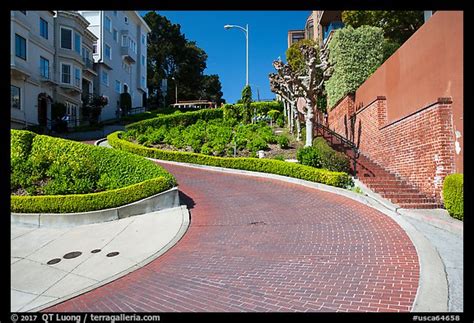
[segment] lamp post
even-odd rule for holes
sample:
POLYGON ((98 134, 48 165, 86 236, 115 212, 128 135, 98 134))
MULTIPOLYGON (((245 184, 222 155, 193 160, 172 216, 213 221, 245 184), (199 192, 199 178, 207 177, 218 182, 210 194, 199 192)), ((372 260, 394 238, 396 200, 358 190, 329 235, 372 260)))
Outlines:
POLYGON ((177 96, 177 83, 175 78, 173 75, 172 80, 174 80, 175 86, 175 101, 176 105, 178 103, 177 96))
POLYGON ((246 28, 236 25, 225 25, 224 27, 226 30, 232 28, 237 28, 241 30, 245 33, 246 39, 246 86, 250 85, 249 84, 248 69, 248 34, 249 28, 247 23, 246 28))

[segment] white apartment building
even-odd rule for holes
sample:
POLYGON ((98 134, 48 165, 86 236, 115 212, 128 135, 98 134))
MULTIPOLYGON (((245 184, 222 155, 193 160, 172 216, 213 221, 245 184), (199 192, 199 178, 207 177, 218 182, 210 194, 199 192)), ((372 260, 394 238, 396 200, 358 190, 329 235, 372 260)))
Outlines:
POLYGON ((39 124, 46 124, 47 119, 51 119, 51 104, 53 100, 53 92, 56 85, 53 75, 53 68, 55 51, 54 46, 54 11, 11 11, 11 128, 23 128, 28 125, 39 124))
POLYGON ((94 84, 94 93, 108 97, 108 104, 102 111, 101 119, 106 120, 116 118, 120 107, 120 93, 128 92, 132 99, 132 107, 144 107, 146 103, 147 91, 147 35, 151 30, 137 11, 77 11, 90 23, 88 28, 98 39, 93 54, 98 79, 94 84))
POLYGON ((143 107, 147 94, 146 80, 147 48, 147 35, 151 30, 136 11, 11 11, 11 128, 24 128, 31 125, 51 126, 51 103, 56 102, 65 104, 70 117, 69 126, 77 126, 82 116, 82 99, 92 93, 107 96, 109 102, 102 112, 101 117, 102 121, 116 118, 120 93, 127 92, 131 94, 133 107, 143 107))

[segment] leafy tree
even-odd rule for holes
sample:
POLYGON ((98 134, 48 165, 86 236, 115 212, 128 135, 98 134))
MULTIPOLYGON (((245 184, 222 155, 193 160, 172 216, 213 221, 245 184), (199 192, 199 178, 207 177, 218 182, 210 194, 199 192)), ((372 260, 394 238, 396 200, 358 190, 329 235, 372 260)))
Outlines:
POLYGON ((295 73, 299 73, 305 70, 305 64, 304 59, 302 53, 302 47, 305 46, 316 47, 317 45, 315 41, 310 39, 304 39, 292 44, 287 50, 285 54, 286 54, 286 58, 289 65, 295 73))
POLYGON ((251 110, 250 112, 252 100, 252 93, 250 85, 246 85, 242 91, 242 94, 241 101, 244 107, 243 120, 244 123, 248 123, 250 122, 250 118, 251 110))
POLYGON ((382 28, 385 41, 383 45, 384 59, 385 60, 403 44, 424 22, 423 11, 382 11, 342 11, 342 21, 347 26, 351 26, 355 28, 365 25, 378 27, 382 28))
MULTIPOLYGON (((175 98, 175 84, 177 84, 178 98, 181 100, 189 100, 198 99, 203 97, 222 96, 221 91, 220 82, 214 83, 214 86, 207 86, 204 71, 206 67, 207 55, 205 51, 197 46, 195 42, 186 39, 180 28, 180 25, 171 23, 167 18, 160 15, 153 11, 150 11, 143 17, 151 29, 148 40, 148 64, 147 68, 149 95, 149 103, 156 106, 163 105, 168 105, 174 102, 175 98), (168 88, 166 98, 167 103, 162 101, 162 94, 160 88, 161 80, 168 79, 168 88)), ((213 77, 218 79, 218 76, 213 77)))
POLYGON ((213 74, 211 75, 204 75, 201 86, 201 99, 210 101, 215 102, 218 106, 222 103, 225 103, 225 100, 222 99, 223 94, 221 90, 221 83, 219 79, 218 75, 213 74))

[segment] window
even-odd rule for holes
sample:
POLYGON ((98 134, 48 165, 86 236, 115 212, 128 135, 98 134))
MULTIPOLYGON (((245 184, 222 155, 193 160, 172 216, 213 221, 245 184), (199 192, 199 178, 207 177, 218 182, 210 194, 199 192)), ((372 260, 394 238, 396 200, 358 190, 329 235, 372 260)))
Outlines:
POLYGON ((50 79, 49 64, 49 60, 44 58, 45 57, 40 57, 40 74, 43 78, 50 79))
POLYGON ((48 22, 42 18, 40 18, 40 34, 43 38, 48 39, 48 22))
POLYGON ((144 76, 142 76, 141 79, 141 85, 143 89, 146 87, 146 81, 144 76))
POLYGON ((97 52, 97 42, 94 42, 93 45, 93 54, 96 54, 97 52))
POLYGON ((117 80, 115 82, 115 90, 117 93, 121 93, 121 82, 117 80))
POLYGON ((74 33, 74 50, 79 54, 81 54, 81 38, 80 34, 76 33, 74 33))
POLYGON ((111 48, 109 45, 105 44, 105 56, 111 60, 112 59, 111 48))
POLYGON ((113 31, 113 37, 114 41, 118 41, 118 32, 115 28, 113 31))
POLYGON ((144 46, 146 42, 146 36, 147 35, 143 34, 141 36, 141 41, 144 46))
POLYGON ((61 27, 60 29, 61 43, 61 48, 66 49, 72 49, 72 30, 70 29, 65 28, 61 27))
POLYGON ((104 23, 105 29, 110 32, 112 32, 112 26, 111 21, 109 17, 105 16, 104 23))
POLYGON ((15 86, 11 85, 11 108, 20 109, 21 109, 20 92, 20 88, 15 86))
POLYGON ((67 84, 71 84, 71 65, 62 63, 61 66, 61 82, 67 84))
POLYGON ((135 53, 137 53, 137 45, 135 41, 131 39, 129 41, 129 48, 135 53))
POLYGON ((124 21, 127 25, 128 23, 128 18, 126 15, 124 18, 124 21))
POLYGON ((68 125, 69 126, 73 126, 78 124, 77 111, 78 107, 77 105, 67 101, 65 101, 66 109, 66 115, 69 116, 68 121, 67 119, 68 125))
POLYGON ((81 70, 78 68, 74 68, 74 84, 75 86, 80 88, 81 86, 81 70))
POLYGON ((127 45, 127 37, 126 35, 122 35, 122 39, 121 43, 122 47, 126 47, 127 45))
POLYGON ((106 85, 107 87, 109 84, 109 76, 107 72, 106 71, 102 71, 102 84, 106 85))
POLYGON ((141 62, 142 66, 145 66, 145 57, 143 54, 141 57, 141 62))
POLYGON ((24 59, 22 60, 26 60, 26 39, 22 37, 17 34, 15 34, 15 55, 18 57, 24 59))

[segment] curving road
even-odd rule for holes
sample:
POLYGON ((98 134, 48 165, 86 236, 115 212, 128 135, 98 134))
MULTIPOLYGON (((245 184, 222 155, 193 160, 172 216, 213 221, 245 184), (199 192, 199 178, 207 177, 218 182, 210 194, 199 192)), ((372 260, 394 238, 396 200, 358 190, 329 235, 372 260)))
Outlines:
POLYGON ((415 298, 419 279, 419 264, 415 248, 406 234, 394 221, 378 211, 342 196, 275 180, 222 173, 175 165, 161 164, 176 176, 183 199, 191 210, 191 223, 187 233, 171 250, 146 266, 106 285, 50 308, 44 311, 86 311, 90 312, 123 311, 183 312, 188 311, 206 312, 271 311, 308 311, 312 312, 357 311, 410 311, 415 298))

